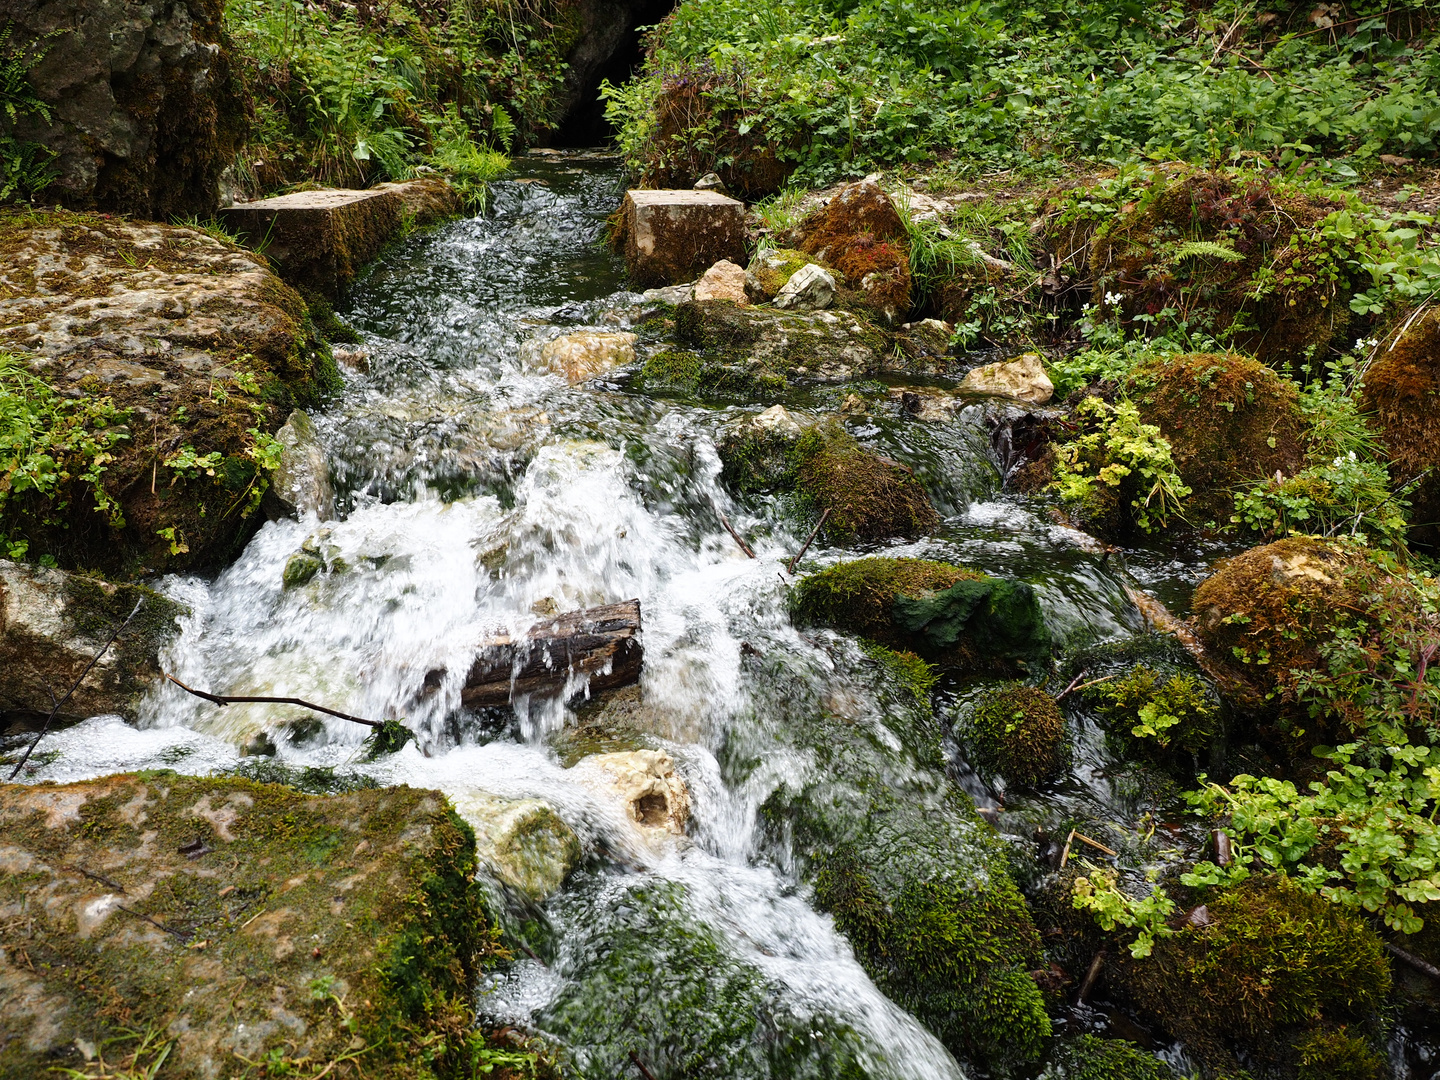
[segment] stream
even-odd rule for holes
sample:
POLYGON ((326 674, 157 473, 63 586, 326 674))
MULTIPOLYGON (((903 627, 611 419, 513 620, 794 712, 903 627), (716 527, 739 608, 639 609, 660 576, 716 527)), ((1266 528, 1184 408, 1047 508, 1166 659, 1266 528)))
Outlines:
MULTIPOLYGON (((158 586, 193 610, 166 663, 182 681, 217 693, 297 696, 363 716, 405 718, 418 742, 372 764, 359 760, 364 728, 287 707, 240 705, 219 709, 169 686, 147 699, 139 727, 101 716, 46 739, 53 756, 32 777, 60 782, 153 766, 200 774, 234 768, 260 739, 288 766, 323 766, 447 792, 463 814, 479 795, 544 798, 579 835, 587 855, 555 896, 529 912, 532 952, 478 989, 481 1020, 545 1034, 566 1048, 583 1076, 635 1075, 621 1047, 643 1031, 655 1071, 685 1069, 689 1054, 718 1054, 733 1077, 863 1076, 915 1080, 980 1076, 879 991, 763 826, 761 808, 769 794, 813 767, 806 750, 787 739, 786 709, 817 702, 857 724, 881 724, 885 707, 861 650, 842 634, 796 630, 788 617, 786 564, 807 533, 776 501, 740 503, 720 487, 716 437, 722 425, 765 406, 701 404, 640 394, 623 371, 574 386, 528 362, 525 340, 574 328, 631 329, 642 309, 599 237, 625 186, 618 162, 592 154, 519 158, 512 178, 496 183, 489 212, 412 236, 388 252, 355 287, 345 317, 364 337, 370 364, 315 421, 337 487, 337 520, 270 521, 218 578, 168 578, 158 586), (565 769, 553 743, 575 710, 550 700, 472 714, 459 701, 474 642, 498 630, 521 634, 542 615, 639 597, 644 615, 643 703, 654 746, 672 755, 692 799, 687 837, 663 847, 638 843, 618 811, 565 769), (323 550, 330 568, 299 589, 282 586, 285 562, 306 543, 323 550), (746 559, 720 522, 724 513, 758 556, 746 559), (784 677, 758 676, 746 656, 760 655, 784 677)), ((922 424, 888 405, 883 384, 863 385, 873 408, 845 422, 861 442, 917 470, 944 520, 930 537, 885 552, 957 561, 1034 584, 1059 654, 1145 635, 1122 574, 1181 612, 1219 550, 1139 551, 1108 561, 1090 538, 1051 523, 1038 503, 1003 492, 979 405, 942 424, 922 424)), ((1078 824, 1136 869, 1178 859, 1197 842, 1192 829, 1109 756, 1097 726, 1077 709, 1073 773, 1046 794, 1007 799, 976 776, 949 742, 950 773, 1015 846, 1021 887, 1032 890, 1052 868, 1058 841, 1078 824)), ((850 386, 797 389, 785 406, 810 415, 834 414, 850 386)), ((936 715, 955 716, 987 683, 942 682, 936 715)), ((1145 1038, 1102 1010, 1078 1010, 1068 1022, 1087 1030, 1145 1038)), ((812 570, 862 552, 815 547, 803 564, 812 570)), ((1178 1047, 1149 1047, 1184 1068, 1178 1047)))

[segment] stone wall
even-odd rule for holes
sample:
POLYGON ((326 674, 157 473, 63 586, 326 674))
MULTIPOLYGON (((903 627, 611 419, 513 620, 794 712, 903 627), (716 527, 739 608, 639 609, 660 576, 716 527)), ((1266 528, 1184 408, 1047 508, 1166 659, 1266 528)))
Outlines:
POLYGON ((249 103, 222 36, 223 0, 6 0, 0 7, 0 29, 11 26, 9 48, 43 53, 29 77, 39 97, 51 106, 50 121, 34 114, 18 117, 12 134, 18 139, 42 143, 56 153, 57 181, 43 193, 43 200, 167 221, 170 216, 211 215, 217 206, 219 177, 244 142, 249 103))

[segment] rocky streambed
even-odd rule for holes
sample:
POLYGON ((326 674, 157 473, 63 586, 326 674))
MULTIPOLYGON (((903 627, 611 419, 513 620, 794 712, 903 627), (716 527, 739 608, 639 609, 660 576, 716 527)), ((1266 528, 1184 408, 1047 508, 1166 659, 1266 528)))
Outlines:
MULTIPOLYGON (((526 160, 495 188, 492 212, 412 236, 385 254, 355 287, 344 316, 361 340, 345 351, 333 398, 284 430, 257 386, 254 417, 304 461, 284 503, 231 534, 244 549, 218 574, 196 575, 181 555, 151 582, 158 627, 139 652, 116 652, 77 724, 47 735, 19 785, 0 789, 5 867, 0 1065, 18 1075, 53 1063, 101 1074, 97 1062, 174 1043, 162 1076, 568 1074, 589 1077, 1098 1077, 1364 1075, 1387 1046, 1395 1075, 1427 1076, 1426 986, 1395 970, 1369 924, 1266 878, 1177 911, 1148 961, 1072 902, 1078 878, 1118 881, 1135 895, 1211 853, 1212 833, 1177 797, 1198 770, 1251 752, 1218 738, 1247 669, 1198 663, 1161 605, 1184 612, 1223 544, 1111 546, 1055 520, 1044 498, 1014 491, 1029 428, 1048 419, 1037 361, 975 373, 991 356, 954 357, 940 324, 886 322, 909 269, 881 250, 849 276, 820 231, 724 300, 685 290, 636 294, 598 238, 624 187, 614 162, 577 155, 526 160), (639 683, 564 701, 536 694, 493 709, 463 703, 477 642, 522 636, 557 614, 638 598, 644 618, 639 683), (1083 688, 1139 674, 1189 725, 1158 753, 1132 736, 1134 703, 1083 688), (213 694, 305 698, 360 717, 402 721, 414 739, 378 743, 364 727, 296 705, 204 702, 157 678, 159 670, 213 694), (811 257, 831 264, 835 309, 774 311, 743 290, 777 292, 811 257)), ((1344 576, 1326 553, 1283 549, 1275 572, 1211 587, 1217 645, 1229 596, 1344 576)), ((134 603, 126 591, 60 613, 77 659, 134 603)), ((39 570, 5 567, 6 641, 15 663, 34 663, 15 627, 50 632, 16 599, 39 570)))

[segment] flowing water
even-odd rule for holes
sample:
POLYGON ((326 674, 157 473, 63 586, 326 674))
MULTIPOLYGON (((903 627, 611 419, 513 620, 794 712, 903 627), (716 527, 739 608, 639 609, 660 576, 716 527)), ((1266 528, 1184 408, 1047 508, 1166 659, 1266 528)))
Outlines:
MULTIPOLYGON (((879 992, 760 826, 758 808, 776 787, 811 768, 804 748, 790 743, 775 696, 793 694, 876 724, 883 710, 859 650, 835 634, 802 634, 789 623, 784 563, 804 538, 776 507, 739 506, 719 485, 715 439, 721 424, 760 406, 702 406, 632 393, 623 374, 574 386, 528 362, 524 341, 569 327, 617 328, 640 310, 598 237, 624 186, 614 162, 575 155, 518 162, 517 179, 496 183, 491 212, 412 237, 388 254, 356 288, 347 317, 365 336, 370 365, 316 421, 338 491, 338 519, 269 522, 218 579, 169 579, 161 586, 193 609, 167 663, 184 682, 219 693, 293 695, 369 717, 405 717, 418 743, 371 765, 358 760, 363 728, 273 705, 217 708, 170 687, 148 699, 139 728, 101 716, 46 741, 59 754, 32 775, 60 781, 155 765, 197 773, 232 768, 266 731, 282 763, 364 770, 381 780, 443 789, 463 812, 481 795, 544 798, 576 830, 589 854, 556 896, 535 912, 534 954, 479 989, 481 1018, 550 1034, 590 1076, 616 1076, 628 1032, 673 1024, 652 1038, 657 1067, 675 1068, 701 1042, 719 1040, 734 1076, 828 1076, 858 1064, 864 1075, 924 1080, 967 1075, 941 1043, 879 992), (542 614, 639 597, 644 612, 644 704, 656 745, 671 753, 690 790, 693 816, 685 840, 658 846, 639 842, 619 811, 564 769, 549 740, 573 717, 561 703, 522 701, 508 714, 463 710, 459 691, 476 641, 495 630, 522 632, 542 614), (330 568, 299 589, 282 587, 285 561, 305 544, 322 551, 330 568), (747 675, 746 654, 785 658, 788 686, 747 675), (758 558, 746 559, 720 523, 722 512, 751 540, 758 558)), ((878 405, 850 428, 864 442, 917 468, 946 520, 934 536, 892 552, 946 558, 1033 582, 1055 638, 1077 648, 1144 633, 1115 567, 1084 536, 1053 525, 1023 501, 1003 495, 978 408, 945 425, 923 425, 884 408, 884 387, 868 388, 878 405)), ((1173 858, 1181 840, 1146 837, 1140 797, 1117 776, 1095 730, 1080 731, 1075 777, 1057 793, 1007 805, 956 758, 953 774, 993 815, 1040 878, 1059 831, 1082 819, 1141 863, 1173 858)), ((1182 606, 1208 557, 1134 556, 1128 570, 1145 587, 1182 606)), ((814 387, 786 405, 832 412, 849 388, 814 387)), ((807 564, 820 566, 856 552, 813 550, 807 564)), ((941 701, 956 708, 976 687, 950 686, 941 701)))

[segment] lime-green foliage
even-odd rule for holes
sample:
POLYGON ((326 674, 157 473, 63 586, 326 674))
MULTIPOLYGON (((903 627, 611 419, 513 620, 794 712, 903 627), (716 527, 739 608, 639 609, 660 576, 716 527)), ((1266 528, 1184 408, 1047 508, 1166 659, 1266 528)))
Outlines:
POLYGON ((801 580, 792 594, 792 611, 798 622, 825 625, 849 631, 897 649, 910 649, 939 663, 967 667, 1011 666, 1046 653, 1050 638, 1033 589, 1027 583, 988 576, 961 566, 926 560, 873 557, 842 563, 801 580))
POLYGON ((967 750, 972 764, 983 773, 1003 776, 1008 783, 1021 787, 1035 787, 1055 779, 1067 765, 1068 751, 1064 717, 1054 699, 1042 690, 1016 683, 989 694, 976 706, 970 718, 967 750))
POLYGON ((1059 1044, 1054 1053, 1051 1066, 1041 1075, 1041 1080, 1174 1080, 1175 1075, 1168 1065, 1130 1043, 1117 1039, 1107 1039, 1089 1035, 1082 1035, 1059 1044))
POLYGON ((691 0, 655 36, 643 77, 607 92, 622 148, 637 168, 659 174, 681 161, 690 169, 727 168, 755 149, 750 133, 761 130, 783 164, 812 184, 953 150, 964 165, 1027 165, 1044 155, 1120 160, 1182 158, 1211 162, 1258 156, 1278 165, 1349 155, 1366 162, 1382 152, 1423 154, 1435 148, 1440 56, 1425 28, 1434 20, 1428 5, 1416 5, 1396 20, 1380 3, 1360 5, 1357 18, 1318 34, 1297 6, 1267 21, 1236 0, 1198 9, 1179 5, 1140 5, 1117 0, 1023 4, 1010 0, 864 0, 849 4, 810 0, 779 6, 755 0, 691 0), (669 118, 664 100, 683 95, 698 101, 685 124, 669 118))
POLYGON ((0 30, 0 203, 16 200, 29 200, 49 186, 58 174, 53 165, 56 154, 43 144, 17 138, 7 130, 23 118, 34 117, 47 124, 52 118, 51 107, 38 96, 29 78, 30 71, 44 58, 46 41, 28 48, 18 48, 12 42, 14 25, 7 22, 0 30))
POLYGON ((527 136, 548 126, 550 99, 564 78, 558 56, 568 44, 569 26, 564 20, 547 23, 539 11, 508 18, 489 4, 454 4, 442 8, 396 3, 362 20, 353 8, 229 0, 225 24, 238 49, 257 107, 256 132, 242 162, 242 180, 261 189, 305 180, 356 186, 382 179, 405 179, 424 163, 453 175, 463 196, 472 206, 484 201, 484 183, 509 165, 504 152, 517 139, 517 115, 527 136))
POLYGON ((918 706, 928 706, 933 689, 940 677, 936 668, 912 652, 894 650, 874 642, 865 641, 861 646, 867 655, 883 666, 918 706))
POLYGON ((1129 945, 1131 956, 1138 959, 1151 956, 1156 939, 1170 936, 1172 932, 1166 921, 1174 911, 1175 905, 1162 888, 1150 885, 1144 897, 1136 897, 1119 887, 1117 874, 1109 869, 1094 867, 1086 863, 1090 873, 1077 876, 1073 884, 1072 903, 1076 909, 1090 912, 1102 929, 1109 932, 1122 928, 1135 934, 1129 945))
POLYGON ((101 484, 114 445, 129 438, 129 411, 117 409, 108 397, 62 398, 47 383, 31 374, 23 359, 0 352, 0 543, 10 558, 24 557, 29 545, 23 540, 5 541, 5 531, 19 508, 44 505, 45 525, 63 525, 66 510, 74 499, 85 499, 116 528, 124 526, 120 507, 101 484))
POLYGON ((1379 1080, 1387 1074, 1386 1062, 1369 1040, 1350 1034, 1343 1027, 1333 1031, 1315 1031, 1295 1044, 1298 1056, 1297 1080, 1379 1080))
POLYGON ((1147 533, 1162 530, 1173 517, 1179 517, 1190 490, 1179 476, 1170 446, 1157 426, 1143 422, 1134 403, 1122 398, 1112 405, 1096 395, 1083 399, 1073 412, 1081 427, 1080 435, 1056 447, 1055 479, 1053 486, 1060 498, 1088 524, 1105 534, 1122 536, 1136 529, 1147 533))
POLYGON ((1205 749, 1219 733, 1219 710, 1198 677, 1190 674, 1164 675, 1148 665, 1139 664, 1125 676, 1088 687, 1084 693, 1107 724, 1107 732, 1122 747, 1143 749, 1147 747, 1196 754, 1205 749))

